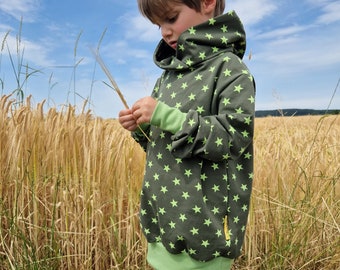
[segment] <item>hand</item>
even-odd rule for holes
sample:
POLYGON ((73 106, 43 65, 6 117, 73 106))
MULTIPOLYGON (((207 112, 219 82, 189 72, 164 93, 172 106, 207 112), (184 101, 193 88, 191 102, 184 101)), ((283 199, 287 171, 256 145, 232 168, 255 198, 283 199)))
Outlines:
POLYGON ((148 96, 141 99, 136 102, 132 107, 132 113, 137 125, 139 125, 143 123, 150 123, 152 116, 157 104, 157 101, 153 98, 148 96))
POLYGON ((138 126, 134 117, 131 109, 126 109, 119 112, 119 119, 118 117, 119 122, 123 127, 124 128, 130 131, 134 131, 137 127, 138 126))

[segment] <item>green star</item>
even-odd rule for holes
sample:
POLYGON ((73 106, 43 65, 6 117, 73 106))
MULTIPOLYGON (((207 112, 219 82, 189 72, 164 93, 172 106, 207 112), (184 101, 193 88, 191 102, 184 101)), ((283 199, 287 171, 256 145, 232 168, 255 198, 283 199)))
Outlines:
POLYGON ((242 132, 242 134, 244 138, 248 138, 249 136, 249 132, 247 132, 246 130, 242 132))
POLYGON ((215 215, 219 213, 219 208, 215 207, 214 208, 213 210, 212 210, 215 215))
POLYGON ((223 235, 221 230, 217 230, 217 232, 215 234, 218 236, 216 237, 221 237, 223 235))
POLYGON ((222 43, 223 44, 227 44, 228 42, 228 38, 227 38, 223 36, 221 39, 222 43))
POLYGON ((183 66, 181 64, 177 64, 179 65, 175 68, 179 70, 183 69, 183 66))
POLYGON ((150 185, 149 181, 146 181, 145 183, 145 187, 148 188, 150 187, 150 185))
POLYGON ((213 18, 212 18, 210 19, 209 20, 209 25, 214 25, 216 22, 217 21, 213 18))
POLYGON ((197 109, 196 109, 199 114, 201 114, 205 111, 203 107, 204 106, 198 106, 197 109))
POLYGON ((228 69, 227 69, 223 72, 225 76, 226 77, 230 77, 231 75, 231 73, 232 71, 228 69))
POLYGON ((190 136, 187 138, 187 143, 190 144, 192 144, 194 141, 194 137, 190 136))
POLYGON ((158 153, 157 155, 157 159, 160 159, 158 160, 162 159, 163 156, 162 153, 158 153))
POLYGON ((177 75, 177 79, 182 79, 183 78, 183 74, 181 73, 177 75))
POLYGON ((237 224, 240 220, 238 216, 236 217, 234 217, 234 223, 237 224))
POLYGON ((244 119, 244 123, 247 123, 245 124, 250 125, 252 121, 251 117, 249 117, 251 116, 247 117, 244 119))
POLYGON ((217 138, 215 142, 217 146, 222 146, 223 144, 223 139, 221 138, 217 138))
POLYGON ((234 195, 233 197, 233 201, 238 202, 240 199, 239 195, 234 195))
POLYGON ((180 185, 180 180, 177 178, 176 177, 173 181, 174 185, 176 186, 180 185))
POLYGON ((193 234, 191 235, 195 235, 199 234, 199 229, 198 229, 194 227, 189 231, 193 234))
POLYGON ((181 164, 182 163, 182 159, 181 158, 177 158, 175 159, 177 164, 181 164))
POLYGON ((151 161, 148 162, 148 166, 150 169, 153 165, 153 162, 151 161))
POLYGON ((240 93, 243 89, 243 86, 242 88, 241 84, 238 85, 234 87, 234 89, 235 87, 234 92, 236 92, 240 93))
POLYGON ((227 57, 224 57, 223 61, 228 63, 231 59, 229 56, 225 56, 227 57))
POLYGON ((195 213, 198 214, 196 213, 201 213, 201 208, 196 205, 194 206, 196 207, 192 208, 195 213))
POLYGON ((196 123, 194 119, 193 119, 189 119, 188 125, 189 124, 192 128, 196 123))
POLYGON ((244 191, 248 190, 248 188, 246 184, 242 184, 241 187, 242 190, 244 191))
POLYGON ((216 252, 212 255, 216 258, 220 257, 221 253, 217 251, 214 251, 216 252))
POLYGON ((208 178, 205 173, 200 175, 202 176, 200 178, 203 182, 206 181, 207 177, 208 178))
POLYGON ((195 187, 197 191, 203 190, 202 189, 202 187, 200 183, 197 183, 195 187))
POLYGON ((159 212, 161 215, 165 215, 166 213, 165 208, 159 208, 159 212))
POLYGON ((171 98, 174 99, 176 97, 177 93, 173 92, 172 91, 171 98))
POLYGON ((222 104, 223 102, 224 106, 230 105, 231 104, 230 99, 231 98, 224 98, 222 104))
POLYGON ((242 209, 245 213, 248 209, 248 206, 247 205, 243 205, 242 208, 242 209))
POLYGON ((212 223, 211 219, 209 218, 210 219, 205 219, 204 224, 205 225, 209 227, 212 223))
POLYGON ((180 51, 184 51, 185 49, 184 45, 183 44, 179 44, 179 49, 180 51))
POLYGON ((193 35, 197 34, 196 33, 196 29, 193 27, 191 27, 188 29, 190 34, 193 35))
POLYGON ((141 215, 143 216, 147 214, 147 211, 144 209, 141 210, 141 215))
POLYGON ((196 95, 192 93, 188 96, 188 97, 190 101, 194 101, 196 97, 196 95))
POLYGON ((164 167, 164 171, 169 172, 171 170, 169 165, 165 165, 164 167))
POLYGON ((207 92, 208 88, 209 89, 208 85, 204 85, 202 88, 203 93, 204 92, 207 92))
POLYGON ((186 60, 186 65, 190 66, 194 63, 193 62, 190 58, 186 60))
POLYGON ((186 88, 188 88, 188 86, 187 82, 184 82, 181 87, 184 91, 186 88))
POLYGON ((214 163, 212 166, 213 169, 215 170, 219 169, 219 167, 217 163, 214 163))
POLYGON ((176 103, 175 107, 178 109, 180 109, 182 106, 181 102, 177 102, 179 103, 176 103))
POLYGON ((189 254, 194 255, 196 254, 196 250, 193 249, 191 248, 188 250, 189 254))
POLYGON ((244 157, 246 157, 244 158, 249 160, 250 159, 252 155, 250 153, 246 153, 244 157))
POLYGON ((214 53, 215 53, 219 52, 219 48, 217 47, 212 47, 213 54, 214 53))
POLYGON ((230 133, 235 134, 236 132, 235 128, 231 126, 230 125, 229 131, 230 133))
POLYGON ((227 159, 231 158, 230 154, 226 153, 228 154, 223 155, 223 159, 225 160, 229 160, 227 159))
POLYGON ((168 89, 170 89, 172 86, 171 82, 170 84, 169 82, 166 87, 168 89))
POLYGON ((206 53, 204 52, 200 52, 199 54, 199 58, 203 60, 207 59, 206 58, 206 53))
POLYGON ((220 186, 218 185, 214 185, 214 187, 212 188, 215 193, 220 191, 220 186))
POLYGON ((174 199, 169 203, 173 206, 171 207, 178 207, 178 201, 176 201, 174 199))
POLYGON ((223 33, 229 32, 228 31, 227 26, 225 25, 223 25, 221 29, 223 33))
POLYGON ((182 195, 182 196, 186 201, 190 196, 188 192, 187 192, 183 192, 182 195))
POLYGON ((195 80, 198 81, 200 80, 201 81, 203 76, 200 74, 199 74, 195 76, 195 80))
POLYGON ((236 169, 239 171, 243 170, 243 165, 241 164, 237 164, 236 169))
POLYGON ((248 99, 252 105, 255 101, 255 98, 252 96, 249 98, 248 99))
POLYGON ((154 181, 158 181, 159 179, 159 174, 155 173, 153 177, 154 179, 154 181))
POLYGON ((205 37, 209 40, 211 40, 213 37, 211 34, 207 33, 206 33, 205 37))
POLYGON ((240 106, 237 110, 236 108, 236 113, 238 114, 242 114, 244 112, 242 108, 240 106))
POLYGON ((210 244, 208 240, 202 240, 202 242, 201 246, 204 246, 206 249, 210 244))
POLYGON ((214 66, 213 66, 209 68, 209 72, 213 73, 215 71, 216 67, 214 66))
POLYGON ((187 221, 186 215, 184 214, 180 214, 179 220, 180 219, 183 223, 186 219, 187 221))
POLYGON ((192 175, 191 169, 187 169, 189 170, 185 170, 185 174, 188 178, 189 177, 192 175))
POLYGON ((172 220, 169 224, 170 228, 175 229, 176 226, 176 222, 175 224, 172 220))
POLYGON ((161 188, 161 192, 164 194, 168 192, 167 187, 166 186, 162 186, 161 188))

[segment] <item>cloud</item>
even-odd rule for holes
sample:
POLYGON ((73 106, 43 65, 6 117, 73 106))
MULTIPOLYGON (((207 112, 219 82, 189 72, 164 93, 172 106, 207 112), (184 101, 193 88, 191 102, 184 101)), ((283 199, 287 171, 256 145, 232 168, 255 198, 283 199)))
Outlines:
POLYGON ((333 23, 339 21, 340 21, 340 2, 338 1, 334 2, 333 2, 326 4, 323 8, 322 6, 323 14, 318 18, 317 22, 327 24, 333 23))
POLYGON ((16 19, 21 20, 22 16, 25 22, 30 22, 34 21, 35 16, 40 7, 40 1, 38 0, 0 0, 0 10, 5 13, 10 15, 16 19))
POLYGON ((153 24, 141 15, 129 17, 132 15, 127 15, 128 19, 128 23, 126 26, 126 38, 129 39, 133 39, 145 42, 155 42, 160 40, 161 39, 161 35, 160 31, 157 26, 153 24))
POLYGON ((259 34, 253 38, 257 40, 268 39, 275 39, 284 37, 289 36, 295 35, 305 31, 306 30, 310 28, 310 26, 306 26, 294 25, 295 26, 284 27, 275 29, 275 30, 259 34))
POLYGON ((275 1, 267 0, 258 0, 254 1, 250 0, 236 0, 234 1, 230 1, 229 5, 227 0, 226 10, 235 10, 237 13, 241 18, 242 22, 246 25, 252 25, 257 23, 261 21, 264 17, 269 16, 275 11, 278 9, 277 4, 275 4, 275 1))
MULTIPOLYGON (((19 41, 18 38, 13 36, 14 35, 9 34, 6 38, 4 45, 4 52, 9 52, 12 56, 16 55, 18 50, 20 54, 23 53, 20 57, 24 57, 24 64, 28 63, 29 67, 33 63, 32 69, 35 66, 42 67, 53 66, 54 62, 48 58, 49 51, 45 45, 40 43, 27 40, 22 38, 19 41)), ((5 36, 5 33, 0 33, 0 36, 5 36)))

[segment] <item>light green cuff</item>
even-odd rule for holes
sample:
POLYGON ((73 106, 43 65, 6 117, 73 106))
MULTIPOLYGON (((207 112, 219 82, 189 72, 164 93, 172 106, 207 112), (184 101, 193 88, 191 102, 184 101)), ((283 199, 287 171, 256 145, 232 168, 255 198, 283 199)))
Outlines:
POLYGON ((163 130, 168 131, 174 134, 180 130, 181 130, 183 124, 186 118, 186 113, 181 112, 179 109, 171 107, 162 102, 158 101, 158 102, 154 111, 150 122, 152 125, 160 127, 163 130))

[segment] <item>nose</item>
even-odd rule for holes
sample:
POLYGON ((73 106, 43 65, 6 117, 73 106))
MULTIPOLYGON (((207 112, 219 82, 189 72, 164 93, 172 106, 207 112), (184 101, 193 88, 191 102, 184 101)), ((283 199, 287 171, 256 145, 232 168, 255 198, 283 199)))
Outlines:
POLYGON ((162 25, 161 26, 161 33, 162 37, 166 40, 171 36, 172 32, 170 27, 165 24, 164 24, 162 25))

